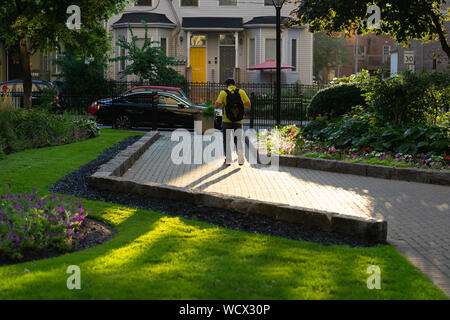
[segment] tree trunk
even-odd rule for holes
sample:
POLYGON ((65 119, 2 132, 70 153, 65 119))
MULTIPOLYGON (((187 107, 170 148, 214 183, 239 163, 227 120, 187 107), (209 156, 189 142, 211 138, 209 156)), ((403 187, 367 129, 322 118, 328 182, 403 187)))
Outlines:
POLYGON ((22 67, 23 73, 23 91, 24 89, 23 98, 24 108, 29 109, 32 105, 31 101, 32 87, 31 63, 31 59, 27 44, 27 40, 22 38, 19 42, 20 50, 20 62, 22 67))
POLYGON ((434 25, 435 30, 438 35, 440 44, 441 44, 443 50, 447 55, 450 60, 450 47, 447 42, 446 36, 439 19, 436 15, 432 14, 432 21, 434 25))

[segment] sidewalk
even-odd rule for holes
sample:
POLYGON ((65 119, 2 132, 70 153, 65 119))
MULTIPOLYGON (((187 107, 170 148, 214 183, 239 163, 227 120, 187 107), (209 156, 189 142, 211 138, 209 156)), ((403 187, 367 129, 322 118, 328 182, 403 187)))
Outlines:
POLYGON ((240 168, 236 163, 228 167, 223 166, 223 159, 200 165, 175 165, 171 160, 172 149, 177 143, 171 141, 169 133, 163 133, 161 137, 135 164, 123 177, 140 182, 153 182, 191 189, 221 193, 226 195, 246 197, 253 199, 293 205, 358 216, 382 218, 388 221, 388 241, 392 244, 450 297, 450 187, 389 180, 296 168, 280 167, 279 171, 266 170, 263 165, 251 165, 247 163, 240 168))

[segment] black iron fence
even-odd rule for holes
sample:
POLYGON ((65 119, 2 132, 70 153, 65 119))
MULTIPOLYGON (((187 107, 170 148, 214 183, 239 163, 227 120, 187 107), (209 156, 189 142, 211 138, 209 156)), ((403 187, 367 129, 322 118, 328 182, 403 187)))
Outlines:
MULTIPOLYGON (((56 99, 68 109, 77 112, 85 113, 93 102, 98 100, 118 97, 130 90, 137 87, 154 86, 167 87, 165 85, 139 81, 108 81, 94 90, 84 90, 84 92, 75 92, 64 89, 58 91, 56 99)), ((272 83, 238 83, 237 87, 245 91, 251 100, 252 104, 251 112, 246 115, 245 124, 256 129, 269 128, 276 125, 276 86, 272 83)), ((307 85, 296 83, 294 84, 281 84, 281 125, 296 124, 300 126, 306 121, 307 110, 312 99, 316 92, 327 85, 307 85)), ((167 86, 181 89, 183 95, 187 96, 190 101, 200 106, 215 101, 222 90, 226 89, 226 84, 208 82, 202 83, 184 82, 167 86)), ((23 90, 9 91, 0 91, 0 104, 7 103, 16 108, 23 108, 23 90)), ((32 95, 32 106, 41 105, 43 97, 49 95, 44 91, 34 91, 32 95)), ((168 88, 160 88, 157 90, 173 92, 168 88)), ((140 90, 155 91, 148 88, 141 88, 140 90)))

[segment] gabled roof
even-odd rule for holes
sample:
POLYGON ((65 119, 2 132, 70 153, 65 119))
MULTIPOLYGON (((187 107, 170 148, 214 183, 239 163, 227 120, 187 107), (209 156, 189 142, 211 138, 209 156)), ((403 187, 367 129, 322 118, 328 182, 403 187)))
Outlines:
MULTIPOLYGON (((258 16, 260 17, 256 17, 249 21, 244 24, 244 26, 259 25, 276 25, 276 16, 258 16)), ((289 17, 281 17, 281 23, 284 24, 288 19, 289 21, 289 17)))
POLYGON ((182 27, 185 29, 219 29, 217 28, 224 29, 243 29, 243 18, 227 17, 183 17, 182 27))
POLYGON ((147 23, 165 24, 175 26, 173 22, 168 19, 166 15, 157 13, 141 12, 134 12, 130 13, 124 13, 120 19, 112 25, 115 26, 122 24, 135 23, 139 23, 143 20, 147 23))

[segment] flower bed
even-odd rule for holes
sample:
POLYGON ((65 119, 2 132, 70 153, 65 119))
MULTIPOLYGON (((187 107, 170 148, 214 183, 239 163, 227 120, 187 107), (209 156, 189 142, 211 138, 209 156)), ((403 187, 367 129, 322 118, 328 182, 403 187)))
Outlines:
POLYGON ((303 136, 301 130, 295 126, 287 126, 281 129, 276 129, 260 134, 260 139, 263 143, 263 147, 267 147, 271 152, 286 155, 299 155, 307 157, 355 162, 397 167, 408 167, 439 170, 450 170, 450 155, 445 154, 441 155, 425 154, 410 154, 387 151, 379 151, 375 150, 371 147, 359 148, 343 148, 339 149, 332 146, 326 146, 318 141, 309 140, 303 136))
POLYGON ((55 249, 61 252, 67 252, 72 250, 76 247, 80 240, 78 231, 86 218, 91 212, 84 209, 81 202, 76 202, 69 197, 65 199, 61 196, 57 197, 54 195, 40 197, 34 188, 33 192, 20 194, 10 192, 0 196, 0 257, 13 260, 19 260, 25 257, 29 254, 34 254, 47 249, 55 249))

